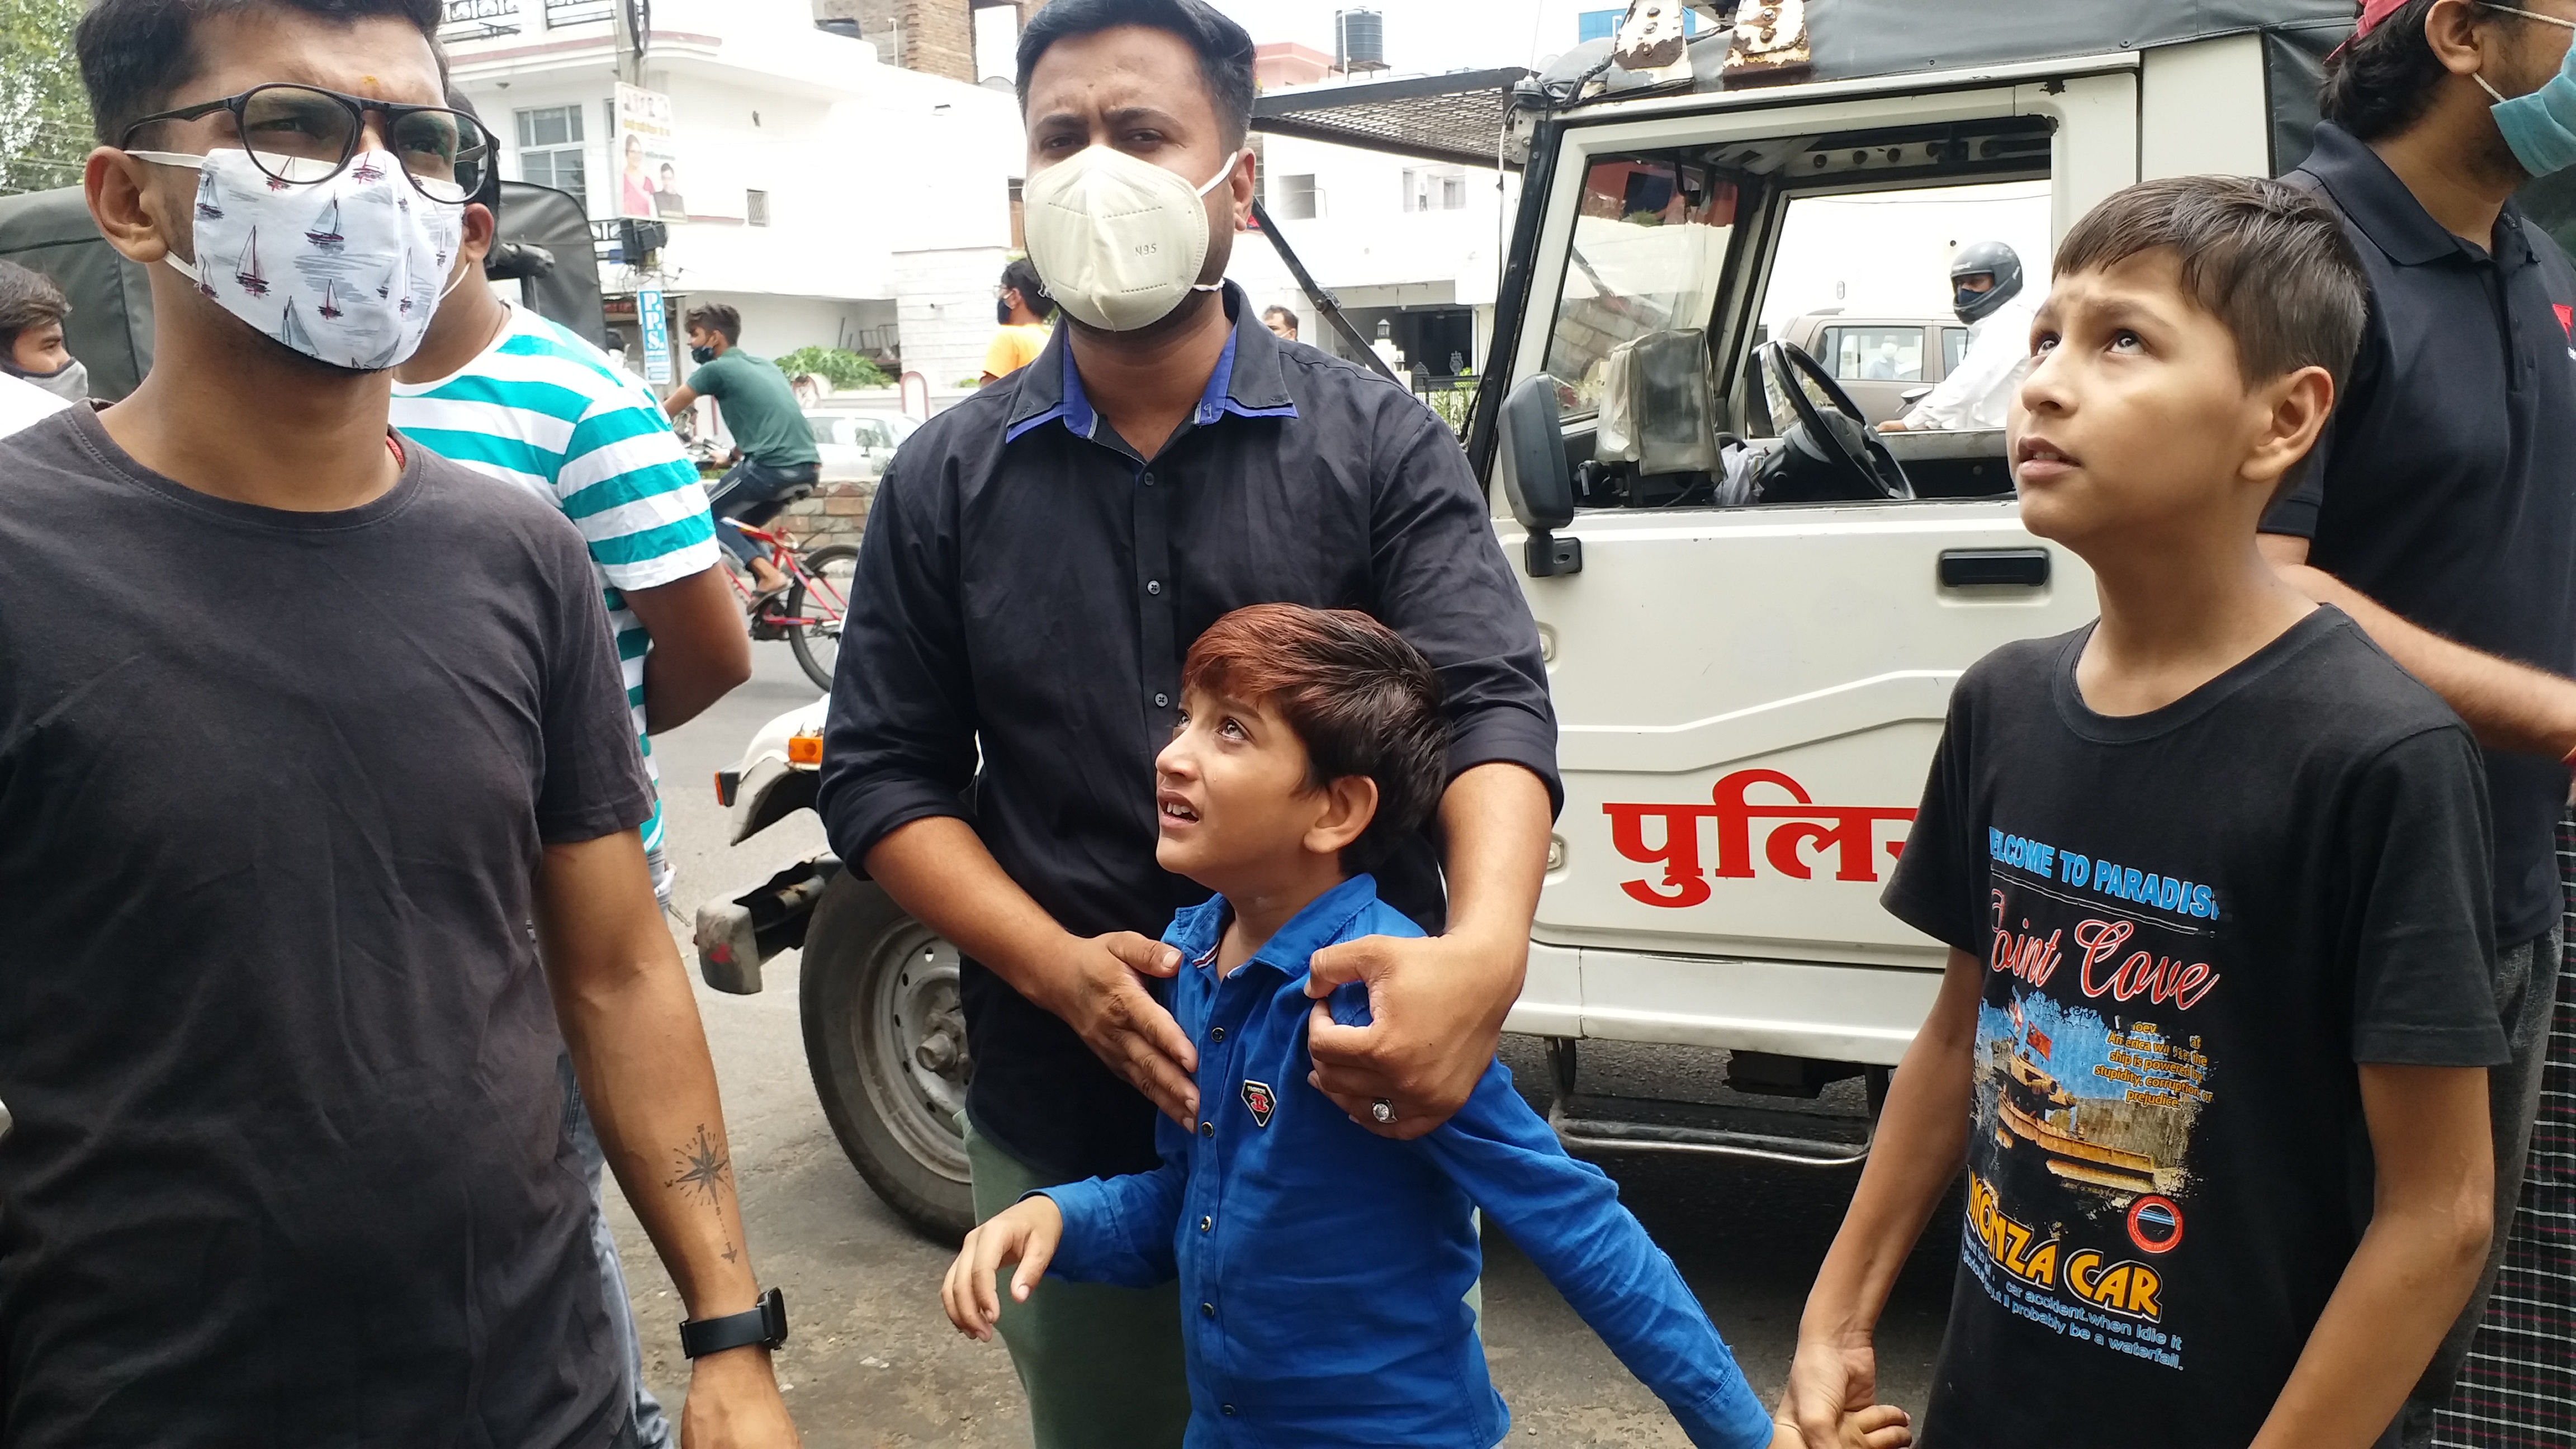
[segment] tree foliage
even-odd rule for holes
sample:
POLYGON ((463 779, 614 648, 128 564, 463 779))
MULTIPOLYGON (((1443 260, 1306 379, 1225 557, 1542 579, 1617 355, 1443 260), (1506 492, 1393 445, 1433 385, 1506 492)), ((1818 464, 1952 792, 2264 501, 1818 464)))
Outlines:
POLYGON ((777 366, 790 377, 809 374, 822 376, 836 390, 892 386, 892 380, 871 360, 845 349, 807 346, 777 359, 777 366))
POLYGON ((73 49, 73 31, 84 8, 83 0, 0 0, 0 195, 79 184, 85 157, 93 149, 92 120, 73 49))

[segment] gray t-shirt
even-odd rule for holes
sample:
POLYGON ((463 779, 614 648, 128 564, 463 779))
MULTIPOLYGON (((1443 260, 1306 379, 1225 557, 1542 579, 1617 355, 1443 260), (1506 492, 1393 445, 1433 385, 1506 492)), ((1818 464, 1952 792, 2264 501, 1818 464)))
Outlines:
POLYGON ((415 446, 389 494, 344 513, 294 514, 218 500, 146 471, 81 406, 0 441, 0 1083, 16 1128, 0 1145, 0 1440, 15 1449, 74 1444, 603 1444, 618 1373, 588 1236, 588 1206, 554 1074, 559 1034, 528 928, 541 843, 583 841, 637 826, 651 809, 606 622, 580 536, 544 499, 479 478, 415 446))

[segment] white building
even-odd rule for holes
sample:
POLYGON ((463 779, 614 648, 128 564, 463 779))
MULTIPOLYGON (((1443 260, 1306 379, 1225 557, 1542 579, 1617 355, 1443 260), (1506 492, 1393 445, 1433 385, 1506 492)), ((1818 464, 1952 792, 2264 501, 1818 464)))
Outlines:
MULTIPOLYGON (((902 353, 906 364, 942 387, 975 373, 992 326, 992 290, 1012 241, 1013 199, 1025 149, 1015 103, 1008 92, 883 64, 870 42, 816 27, 811 0, 661 0, 653 5, 639 84, 669 97, 676 178, 685 218, 670 220, 658 284, 688 305, 722 301, 741 311, 746 349, 771 358, 810 344, 902 353)), ((447 0, 453 84, 471 98, 502 145, 502 175, 572 191, 613 235, 622 177, 611 152, 618 55, 610 0, 447 0)), ((623 264, 602 265, 614 321, 640 279, 623 264)))
MULTIPOLYGON (((1382 322, 1409 365, 1439 379, 1484 366, 1511 207, 1517 204, 1518 178, 1494 169, 1430 163, 1303 138, 1272 135, 1257 138, 1264 206, 1311 275, 1335 296, 1364 338, 1374 338, 1382 322)), ((1301 340, 1337 354, 1350 351, 1319 318, 1266 237, 1237 236, 1229 273, 1259 307, 1283 304, 1299 315, 1301 340)))
MULTIPOLYGON (((1274 40, 1256 46, 1255 70, 1264 112, 1284 106, 1304 111, 1303 119, 1271 121, 1290 133, 1255 134, 1260 193, 1272 221, 1320 287, 1332 292, 1361 335, 1380 355, 1400 354, 1406 368, 1438 385, 1465 372, 1481 370, 1490 346, 1495 301, 1519 176, 1453 151, 1446 163, 1338 144, 1324 136, 1378 130, 1394 92, 1417 99, 1452 88, 1462 95, 1477 93, 1520 73, 1491 71, 1405 79, 1355 57, 1347 74, 1334 55, 1291 41, 1274 40), (1346 119, 1334 113, 1353 102, 1365 102, 1346 119)), ((1325 323, 1266 238, 1238 236, 1230 272, 1260 307, 1283 305, 1299 315, 1301 340, 1344 356, 1355 351, 1325 323)))

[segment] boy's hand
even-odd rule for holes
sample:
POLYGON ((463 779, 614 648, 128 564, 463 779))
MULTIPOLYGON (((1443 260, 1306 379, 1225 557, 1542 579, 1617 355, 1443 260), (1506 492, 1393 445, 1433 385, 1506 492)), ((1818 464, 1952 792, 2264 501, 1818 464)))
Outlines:
POLYGON ((1866 1335, 1854 1341, 1801 1336, 1777 1417, 1783 1422, 1795 1425, 1803 1437, 1803 1449, 1835 1449, 1847 1441, 1840 1436, 1848 1426, 1873 1410, 1876 1391, 1874 1345, 1866 1335))
MULTIPOLYGON (((1909 1417, 1903 1409, 1888 1405, 1874 1405, 1839 1416, 1838 1426, 1824 1442, 1826 1449, 1903 1449, 1912 1443, 1909 1417)), ((1775 1421, 1774 1434, 1769 1449, 1810 1449, 1819 1442, 1803 1435, 1798 1427, 1784 1418, 1775 1421)))
POLYGON ((1033 1196, 1015 1204, 969 1233, 943 1282, 942 1301, 949 1318, 961 1332, 980 1341, 989 1341, 1001 1310, 995 1286, 998 1269, 1009 1264, 1020 1264, 1011 1284, 1014 1302, 1024 1302, 1042 1277, 1062 1237, 1062 1215, 1056 1204, 1046 1196, 1033 1196))

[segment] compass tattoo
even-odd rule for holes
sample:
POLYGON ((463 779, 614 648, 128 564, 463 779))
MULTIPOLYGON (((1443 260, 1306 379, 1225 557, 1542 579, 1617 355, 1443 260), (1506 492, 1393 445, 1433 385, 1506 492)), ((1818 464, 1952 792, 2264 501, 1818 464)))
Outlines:
POLYGON ((674 1151, 680 1169, 664 1185, 703 1197, 709 1207, 721 1211, 721 1196, 730 1179, 730 1162, 723 1149, 715 1143, 704 1125, 700 1125, 694 1143, 674 1151))
POLYGON ((716 1215, 724 1230, 724 1245, 721 1255, 728 1263, 738 1261, 740 1249, 731 1240, 730 1225, 725 1223, 722 1198, 731 1181, 730 1159, 702 1123, 692 1144, 673 1150, 678 1169, 664 1185, 702 1199, 716 1215))

